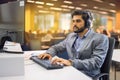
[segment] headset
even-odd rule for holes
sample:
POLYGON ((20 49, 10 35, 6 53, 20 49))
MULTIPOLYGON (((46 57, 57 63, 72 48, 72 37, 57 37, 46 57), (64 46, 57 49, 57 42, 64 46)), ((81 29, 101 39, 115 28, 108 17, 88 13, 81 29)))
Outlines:
POLYGON ((93 18, 92 13, 90 11, 82 10, 75 10, 72 14, 72 19, 74 15, 82 15, 82 17, 85 22, 85 28, 90 28, 93 18))

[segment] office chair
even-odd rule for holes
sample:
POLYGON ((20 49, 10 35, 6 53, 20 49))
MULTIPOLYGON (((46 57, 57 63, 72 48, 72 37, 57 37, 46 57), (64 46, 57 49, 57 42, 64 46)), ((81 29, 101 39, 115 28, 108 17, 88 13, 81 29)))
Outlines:
POLYGON ((4 36, 1 38, 0 45, 0 49, 2 49, 4 45, 5 41, 12 41, 11 37, 9 36, 4 36))
POLYGON ((93 78, 93 80, 109 80, 110 67, 111 63, 112 56, 115 43, 115 39, 113 38, 109 38, 109 46, 105 60, 101 68, 101 73, 93 78))

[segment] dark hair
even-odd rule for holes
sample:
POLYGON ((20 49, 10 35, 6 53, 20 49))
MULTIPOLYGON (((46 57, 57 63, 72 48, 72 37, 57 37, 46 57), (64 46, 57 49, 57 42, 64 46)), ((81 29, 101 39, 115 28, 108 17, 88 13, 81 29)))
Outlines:
POLYGON ((90 11, 82 10, 77 10, 73 11, 72 15, 71 15, 73 19, 73 16, 78 15, 82 15, 82 18, 85 22, 85 27, 88 28, 91 26, 91 23, 93 19, 92 13, 90 11))
POLYGON ((4 45, 5 41, 12 41, 11 37, 9 36, 3 36, 1 39, 0 45, 0 49, 2 49, 4 45))
POLYGON ((107 31, 104 29, 103 32, 103 34, 108 35, 107 31))

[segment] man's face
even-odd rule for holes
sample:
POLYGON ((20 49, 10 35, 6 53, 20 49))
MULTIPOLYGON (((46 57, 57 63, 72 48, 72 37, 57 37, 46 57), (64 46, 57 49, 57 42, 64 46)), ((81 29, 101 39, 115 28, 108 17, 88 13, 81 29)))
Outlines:
MULTIPOLYGON (((84 28, 85 22, 82 18, 82 16, 80 15, 74 15, 72 19, 72 27, 74 32, 80 30, 81 29, 82 30, 84 28)), ((81 32, 82 32, 82 31, 81 30, 81 32)))

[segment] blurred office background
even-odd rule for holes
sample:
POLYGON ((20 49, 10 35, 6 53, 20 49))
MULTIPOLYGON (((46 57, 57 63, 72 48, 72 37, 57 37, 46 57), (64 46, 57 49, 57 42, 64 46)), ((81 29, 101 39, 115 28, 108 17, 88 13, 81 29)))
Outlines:
POLYGON ((46 49, 50 47, 52 45, 57 43, 65 38, 67 34, 71 31, 71 13, 72 11, 77 9, 80 10, 85 10, 83 9, 90 10, 92 13, 93 11, 94 20, 92 28, 97 32, 101 33, 104 30, 106 30, 109 35, 109 37, 115 37, 116 41, 116 47, 114 48, 119 48, 120 25, 119 21, 120 15, 120 7, 119 5, 120 1, 118 0, 74 0, 76 1, 72 0, 28 0, 24 3, 26 3, 25 8, 25 33, 28 35, 25 35, 25 39, 28 46, 29 45, 31 49, 46 49), (35 44, 34 42, 36 42, 36 46, 35 44))
MULTIPOLYGON (((51 46, 63 40, 71 30, 71 12, 75 10, 89 10, 92 12, 93 12, 94 19, 92 27, 96 32, 103 34, 108 35, 108 37, 114 37, 116 40, 115 45, 115 49, 119 49, 120 47, 120 4, 120 0, 0 0, 0 44, 1 46, 2 42, 1 40, 4 36, 8 36, 13 39, 11 40, 13 41, 21 43, 23 50, 42 50, 47 49, 51 46)), ((114 80, 112 74, 111 80, 114 80)))
POLYGON ((116 44, 115 48, 119 48, 120 26, 119 20, 120 18, 120 4, 119 6, 120 1, 118 0, 73 0, 0 0, 0 33, 5 34, 1 36, 1 38, 4 36, 9 36, 11 37, 13 41, 19 42, 25 46, 26 47, 25 50, 32 50, 47 49, 51 46, 63 40, 70 31, 71 33, 71 12, 74 10, 89 10, 92 12, 93 12, 94 19, 92 27, 96 32, 101 33, 107 34, 110 37, 114 37, 116 40, 116 44))

